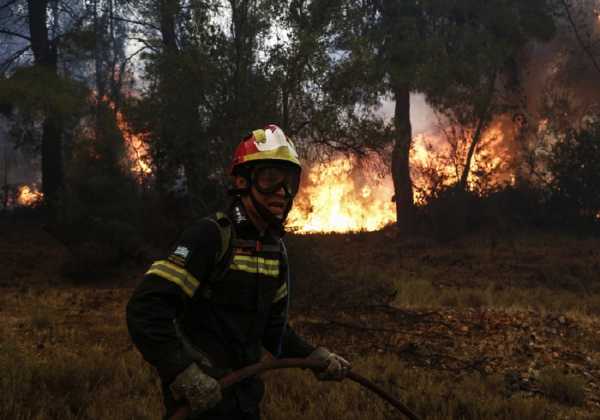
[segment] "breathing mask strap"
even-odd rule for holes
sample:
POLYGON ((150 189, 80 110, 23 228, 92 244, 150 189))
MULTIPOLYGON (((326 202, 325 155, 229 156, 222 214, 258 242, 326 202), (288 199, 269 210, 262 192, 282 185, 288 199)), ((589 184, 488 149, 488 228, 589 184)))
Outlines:
MULTIPOLYGON (((272 214, 267 208, 257 201, 251 191, 249 192, 250 198, 252 203, 259 215, 267 224, 269 228, 275 232, 278 236, 282 236, 284 232, 284 228, 283 225, 287 216, 287 212, 290 210, 285 211, 283 216, 281 219, 272 214)), ((291 208, 291 203, 286 207, 291 208)))

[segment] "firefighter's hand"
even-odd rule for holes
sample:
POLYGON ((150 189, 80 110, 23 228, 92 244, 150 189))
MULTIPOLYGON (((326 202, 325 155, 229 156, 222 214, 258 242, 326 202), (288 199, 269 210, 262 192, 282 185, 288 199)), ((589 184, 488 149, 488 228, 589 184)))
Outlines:
POLYGON ((193 363, 177 376, 170 386, 173 395, 176 400, 186 399, 193 413, 201 413, 213 407, 220 402, 222 398, 220 385, 217 380, 212 377, 207 375, 194 363, 193 363))
POLYGON ((351 364, 347 360, 323 347, 319 347, 308 356, 311 359, 323 361, 328 363, 326 369, 319 371, 313 371, 318 380, 331 380, 340 381, 344 379, 351 370, 351 364))

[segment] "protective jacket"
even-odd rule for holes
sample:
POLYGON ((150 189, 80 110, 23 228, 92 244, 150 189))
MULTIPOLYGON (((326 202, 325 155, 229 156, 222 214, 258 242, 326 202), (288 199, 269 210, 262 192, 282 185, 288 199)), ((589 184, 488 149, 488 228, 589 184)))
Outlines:
MULTIPOLYGON (((282 240, 267 232, 261 234, 248 219, 241 202, 236 202, 227 213, 200 220, 184 232, 165 259, 154 262, 133 294, 127 306, 127 322, 131 338, 145 359, 156 367, 163 384, 163 393, 168 416, 176 406, 168 386, 178 374, 193 362, 198 362, 210 376, 221 377, 227 372, 258 362, 263 348, 276 357, 307 357, 314 349, 287 326, 287 314, 289 302, 289 279, 287 258, 282 240), (207 360, 199 360, 198 355, 206 356, 207 360)), ((233 418, 240 412, 258 412, 258 406, 263 394, 263 383, 257 378, 251 378, 225 391, 222 402, 213 410, 215 415, 233 418)))

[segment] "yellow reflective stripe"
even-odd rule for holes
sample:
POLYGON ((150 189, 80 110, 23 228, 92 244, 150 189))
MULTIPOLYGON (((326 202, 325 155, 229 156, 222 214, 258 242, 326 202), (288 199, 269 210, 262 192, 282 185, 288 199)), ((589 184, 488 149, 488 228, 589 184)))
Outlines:
POLYGON ((279 265, 279 259, 266 259, 261 257, 257 257, 241 255, 235 255, 233 260, 235 261, 233 262, 244 263, 257 264, 274 267, 279 265))
POLYGON ((287 283, 284 283, 278 290, 273 300, 273 304, 274 303, 280 300, 286 296, 288 292, 287 283))
POLYGON ((183 269, 168 261, 164 260, 160 260, 155 262, 147 272, 146 274, 154 274, 159 276, 180 286, 187 295, 191 297, 199 286, 200 282, 191 274, 187 270, 183 269))
POLYGON ((233 262, 229 269, 242 271, 255 274, 258 273, 271 276, 279 276, 279 268, 270 268, 266 266, 254 264, 255 265, 249 265, 245 263, 239 263, 233 262))
POLYGON ((266 259, 261 257, 240 255, 235 255, 232 263, 230 267, 231 269, 243 271, 251 273, 259 273, 271 276, 279 276, 279 259, 266 259))

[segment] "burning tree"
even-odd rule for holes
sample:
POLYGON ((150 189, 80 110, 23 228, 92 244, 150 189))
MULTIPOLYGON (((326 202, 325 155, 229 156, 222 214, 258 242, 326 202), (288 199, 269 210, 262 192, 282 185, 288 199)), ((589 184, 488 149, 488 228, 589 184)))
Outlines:
MULTIPOLYGON (((553 36, 556 23, 549 0, 480 2, 475 0, 377 1, 367 2, 352 0, 291 2, 155 0, 148 2, 57 0, 38 2, 17 0, 0 7, 0 37, 19 41, 1 50, 3 76, 0 91, 12 103, 32 144, 40 144, 45 163, 44 188, 54 189, 62 178, 63 155, 68 168, 101 168, 100 160, 121 175, 126 161, 134 155, 136 176, 155 182, 152 186, 167 202, 171 187, 184 183, 194 211, 203 214, 223 204, 228 162, 233 147, 246 132, 269 122, 279 123, 298 144, 301 152, 311 164, 324 150, 347 153, 344 163, 332 152, 326 166, 322 159, 306 173, 321 172, 343 179, 348 174, 348 187, 337 201, 378 202, 376 211, 387 221, 392 196, 396 222, 403 232, 416 227, 416 206, 425 202, 424 198, 456 184, 456 191, 474 190, 479 193, 499 185, 515 185, 526 177, 523 162, 535 146, 530 135, 538 124, 531 118, 537 86, 523 69, 533 69, 539 79, 550 79, 550 72, 575 82, 574 65, 584 61, 591 67, 595 63, 594 36, 587 43, 582 29, 599 25, 596 17, 581 22, 572 2, 560 2, 559 32, 570 34, 579 48, 552 54, 543 73, 529 64, 541 55, 533 51, 553 36), (441 134, 426 147, 422 136, 413 139, 410 94, 421 91, 442 119, 441 134), (372 174, 355 164, 367 161, 375 150, 388 166, 393 191, 375 198, 375 185, 362 182, 372 174), (394 104, 392 115, 383 116, 379 105, 390 99, 394 104)), ((596 85, 586 72, 587 87, 596 85)), ((583 1, 588 8, 595 0, 583 1)))
POLYGON ((521 109, 521 75, 524 69, 519 66, 519 55, 530 40, 549 40, 555 32, 550 3, 545 0, 531 2, 456 2, 440 17, 445 34, 437 54, 430 55, 423 69, 425 82, 422 86, 431 104, 446 117, 449 125, 462 127, 467 130, 468 144, 458 182, 459 189, 464 190, 468 187, 468 181, 474 155, 490 125, 500 116, 511 116, 521 109))

